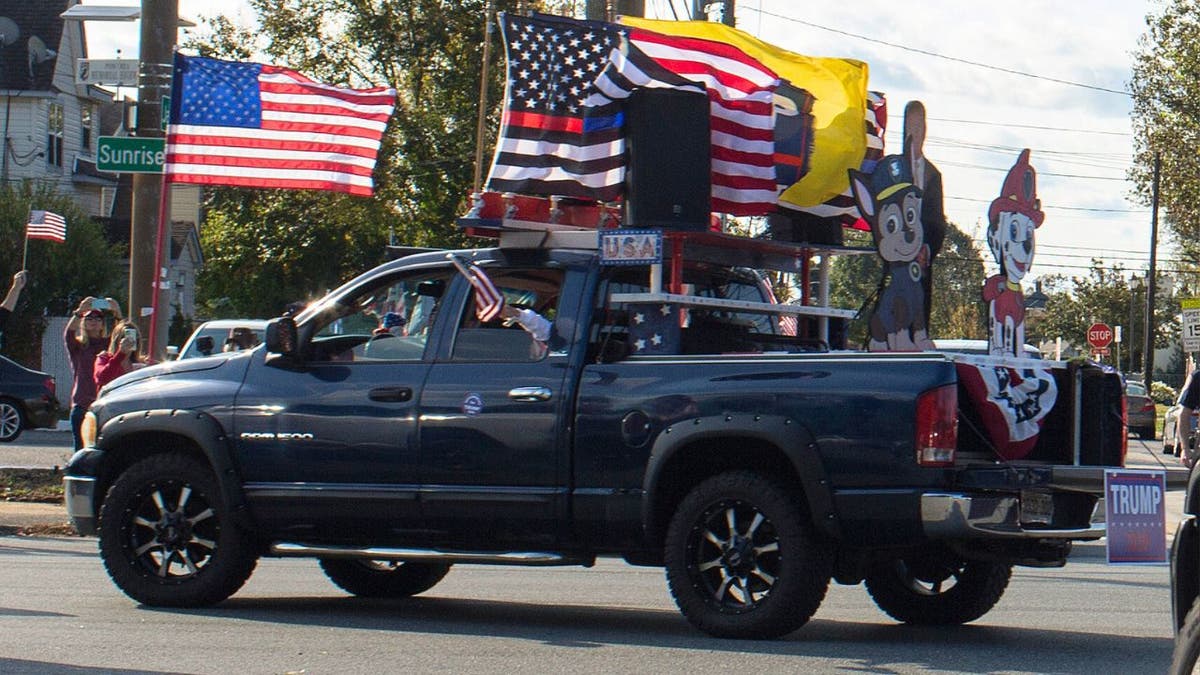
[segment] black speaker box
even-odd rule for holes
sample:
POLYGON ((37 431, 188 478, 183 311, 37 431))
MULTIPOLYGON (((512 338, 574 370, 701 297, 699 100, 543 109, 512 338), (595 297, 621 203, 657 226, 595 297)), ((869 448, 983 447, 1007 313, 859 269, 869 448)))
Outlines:
POLYGON ((711 144, 708 97, 702 93, 659 89, 638 89, 626 102, 628 166, 626 180, 626 211, 623 227, 650 227, 680 230, 707 230, 710 224, 711 204, 711 144))
POLYGON ((771 240, 826 245, 843 245, 844 241, 842 223, 836 218, 824 218, 803 212, 783 211, 767 215, 767 224, 771 240))

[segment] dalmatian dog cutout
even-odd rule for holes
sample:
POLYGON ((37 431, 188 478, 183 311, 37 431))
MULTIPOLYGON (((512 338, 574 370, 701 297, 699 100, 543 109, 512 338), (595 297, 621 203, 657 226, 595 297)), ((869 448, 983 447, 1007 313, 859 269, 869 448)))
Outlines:
POLYGON ((1025 312, 1021 281, 1028 273, 1033 261, 1035 250, 1035 231, 1043 222, 1044 216, 1036 190, 1036 172, 1029 162, 1030 150, 1024 149, 1006 176, 1000 194, 989 206, 987 238, 990 249, 999 266, 999 274, 986 279, 982 292, 983 300, 989 304, 989 353, 998 356, 1021 357, 1025 338, 1025 312))

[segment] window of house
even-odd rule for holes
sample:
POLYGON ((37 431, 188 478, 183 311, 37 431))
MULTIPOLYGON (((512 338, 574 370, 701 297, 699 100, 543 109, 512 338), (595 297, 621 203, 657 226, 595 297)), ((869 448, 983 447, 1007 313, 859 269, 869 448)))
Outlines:
POLYGON ((84 104, 81 108, 81 144, 83 149, 87 150, 91 148, 91 144, 93 120, 93 113, 92 106, 88 104, 84 104))
POLYGON ((63 136, 64 128, 63 105, 52 102, 49 106, 46 156, 48 165, 63 167, 63 136))

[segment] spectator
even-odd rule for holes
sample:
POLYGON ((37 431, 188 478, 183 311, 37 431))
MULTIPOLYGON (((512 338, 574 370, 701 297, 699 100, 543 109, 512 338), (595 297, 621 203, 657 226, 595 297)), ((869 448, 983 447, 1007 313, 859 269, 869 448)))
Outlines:
POLYGON ((117 320, 121 319, 120 307, 113 298, 99 299, 89 296, 82 301, 73 314, 64 331, 64 342, 71 364, 73 376, 70 417, 75 449, 81 449, 80 427, 85 413, 96 397, 94 370, 96 357, 107 345, 104 309, 110 311, 117 320))
POLYGON ((20 294, 26 283, 27 279, 27 272, 23 270, 14 274, 11 287, 3 301, 0 305, 0 352, 4 349, 4 338, 6 331, 9 318, 14 310, 20 294))
POLYGON ((120 376, 145 365, 138 355, 138 336, 137 329, 129 322, 120 322, 114 328, 109 343, 109 349, 96 355, 94 371, 95 388, 97 392, 110 382, 120 376))

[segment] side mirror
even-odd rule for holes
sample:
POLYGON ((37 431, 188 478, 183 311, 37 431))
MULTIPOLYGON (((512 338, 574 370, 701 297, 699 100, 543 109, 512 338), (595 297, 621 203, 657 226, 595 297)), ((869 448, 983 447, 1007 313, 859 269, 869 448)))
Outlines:
POLYGON ((214 339, 210 336, 202 336, 197 338, 195 345, 198 351, 205 356, 211 356, 214 348, 214 339))
POLYGON ((298 342, 298 331, 294 320, 289 315, 270 320, 265 328, 266 362, 269 365, 291 366, 299 363, 298 342))
POLYGON ((166 350, 167 360, 177 360, 179 355, 179 347, 175 345, 169 345, 164 349, 166 350))

